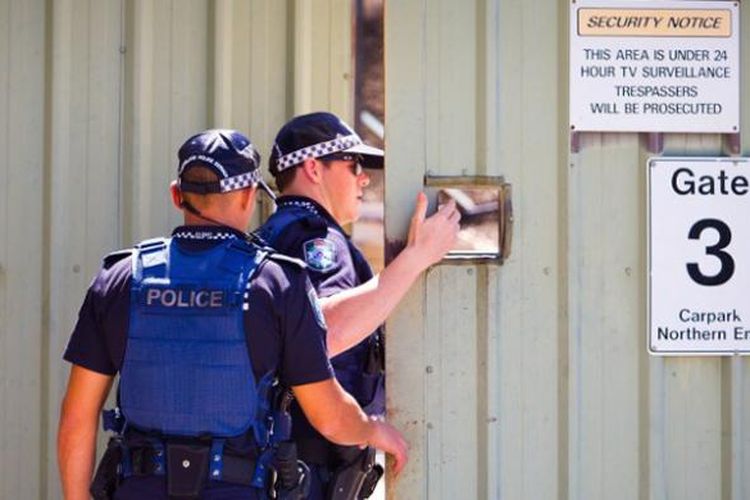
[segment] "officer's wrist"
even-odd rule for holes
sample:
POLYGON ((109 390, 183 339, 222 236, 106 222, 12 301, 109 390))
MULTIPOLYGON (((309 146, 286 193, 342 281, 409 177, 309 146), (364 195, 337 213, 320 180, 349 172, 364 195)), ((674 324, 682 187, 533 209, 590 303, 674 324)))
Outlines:
POLYGON ((429 266, 430 263, 422 256, 419 247, 412 245, 407 245, 397 257, 401 261, 403 261, 404 270, 407 272, 411 271, 416 276, 429 266))
POLYGON ((368 429, 366 441, 360 445, 363 448, 369 446, 373 447, 377 447, 378 439, 378 435, 380 431, 380 427, 381 423, 377 417, 373 416, 368 416, 368 429))

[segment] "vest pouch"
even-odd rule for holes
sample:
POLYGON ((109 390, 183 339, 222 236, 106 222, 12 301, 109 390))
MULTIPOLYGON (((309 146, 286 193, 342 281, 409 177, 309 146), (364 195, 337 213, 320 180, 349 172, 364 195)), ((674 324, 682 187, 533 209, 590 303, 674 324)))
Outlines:
POLYGON ((210 445, 167 443, 167 483, 168 495, 170 499, 180 500, 199 499, 208 477, 208 472, 210 449, 210 445))

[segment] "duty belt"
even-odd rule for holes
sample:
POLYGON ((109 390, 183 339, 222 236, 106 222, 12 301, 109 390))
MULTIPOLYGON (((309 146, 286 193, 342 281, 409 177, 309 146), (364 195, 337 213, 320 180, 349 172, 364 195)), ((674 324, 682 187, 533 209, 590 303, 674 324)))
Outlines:
MULTIPOLYGON (((221 480, 226 482, 248 486, 252 485, 256 465, 256 461, 250 458, 224 454, 222 457, 223 464, 221 480)), ((137 476, 150 475, 160 475, 164 473, 159 464, 163 463, 164 459, 162 450, 157 449, 150 447, 133 448, 130 451, 132 474, 137 476)))

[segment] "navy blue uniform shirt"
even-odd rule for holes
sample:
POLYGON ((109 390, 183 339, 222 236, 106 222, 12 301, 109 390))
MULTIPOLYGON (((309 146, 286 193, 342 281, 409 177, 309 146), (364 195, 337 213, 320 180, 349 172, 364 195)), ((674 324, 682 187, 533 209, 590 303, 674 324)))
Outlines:
MULTIPOLYGON (((275 238, 271 245, 284 254, 304 260, 307 264, 310 279, 317 292, 319 297, 327 297, 339 292, 353 288, 369 280, 373 275, 369 265, 343 229, 325 209, 310 198, 299 196, 282 196, 277 199, 278 210, 293 209, 304 209, 310 216, 297 219, 275 238)), ((370 402, 361 399, 362 387, 368 384, 365 378, 380 376, 365 374, 363 368, 370 346, 370 337, 343 353, 331 359, 333 367, 342 386, 357 399, 362 407, 370 402), (352 367, 359 373, 354 380, 351 376, 352 367), (355 360, 359 366, 354 367, 350 366, 355 360), (347 370, 351 373, 349 377, 342 373, 347 370)), ((294 405, 292 414, 294 418, 293 433, 295 439, 311 437, 323 439, 309 424, 299 408, 294 405)), ((263 235, 262 227, 258 232, 263 235)))
MULTIPOLYGON (((248 308, 243 315, 248 349, 257 381, 268 372, 277 371, 282 385, 291 386, 323 381, 333 377, 325 343, 325 330, 321 325, 308 295, 311 285, 304 269, 293 264, 283 264, 267 259, 261 265, 252 278, 247 300, 248 308)), ((115 375, 122 365, 127 338, 130 300, 131 266, 130 255, 117 260, 115 256, 108 258, 90 286, 79 313, 79 317, 63 357, 69 362, 106 375, 115 375)), ((207 226, 180 226, 173 231, 174 241, 184 249, 196 251, 204 250, 227 238, 244 238, 244 234, 227 227, 207 226)), ((226 450, 244 454, 253 446, 249 436, 227 441, 226 450)), ((151 484, 162 484, 156 478, 144 479, 141 488, 151 484)))
POLYGON ((320 297, 327 297, 339 292, 355 287, 369 280, 373 275, 369 265, 343 229, 323 207, 311 199, 299 196, 282 196, 277 199, 278 210, 282 210, 286 207, 300 207, 308 211, 313 217, 297 221, 281 234, 273 244, 274 248, 286 255, 301 259, 307 263, 310 279, 320 297), (311 243, 317 240, 325 240, 331 245, 327 252, 332 252, 327 258, 316 253, 311 243))

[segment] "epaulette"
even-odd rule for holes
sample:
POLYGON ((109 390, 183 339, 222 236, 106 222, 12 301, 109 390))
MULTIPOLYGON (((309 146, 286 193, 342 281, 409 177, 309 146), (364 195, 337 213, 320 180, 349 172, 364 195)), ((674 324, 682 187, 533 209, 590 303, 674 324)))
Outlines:
POLYGON ((327 229, 328 225, 324 217, 318 214, 309 213, 305 216, 301 218, 302 223, 311 229, 327 229))
POLYGON ((307 264, 300 259, 296 258, 274 251, 268 254, 268 258, 278 262, 289 263, 297 266, 301 269, 307 269, 307 264))
POLYGON ((103 258, 103 269, 109 269, 113 265, 123 259, 133 254, 134 249, 131 248, 127 249, 123 249, 112 252, 103 258))
POLYGON ((295 215, 295 219, 291 224, 299 224, 310 229, 322 229, 327 228, 327 223, 325 218, 320 214, 301 207, 291 206, 293 207, 287 208, 295 215))

